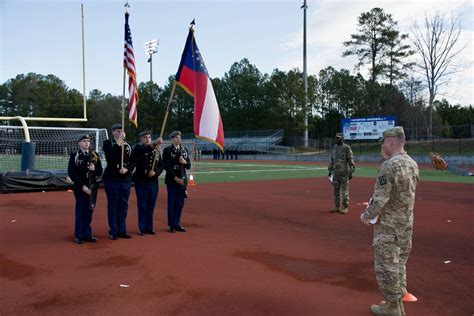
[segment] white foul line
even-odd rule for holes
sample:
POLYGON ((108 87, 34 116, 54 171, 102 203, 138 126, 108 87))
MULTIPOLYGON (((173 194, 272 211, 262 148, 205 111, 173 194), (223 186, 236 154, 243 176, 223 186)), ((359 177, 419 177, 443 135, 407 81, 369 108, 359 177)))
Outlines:
POLYGON ((229 173, 246 173, 267 172, 272 172, 293 171, 305 171, 324 170, 328 168, 317 167, 313 167, 315 168, 294 169, 288 169, 268 170, 237 170, 231 171, 233 170, 217 171, 196 171, 195 174, 210 174, 229 173))

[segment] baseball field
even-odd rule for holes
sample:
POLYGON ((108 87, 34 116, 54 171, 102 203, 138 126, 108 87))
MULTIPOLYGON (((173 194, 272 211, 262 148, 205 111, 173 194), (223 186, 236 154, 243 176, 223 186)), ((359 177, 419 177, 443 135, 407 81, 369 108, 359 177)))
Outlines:
MULTIPOLYGON (((368 164, 359 166, 350 185, 350 212, 345 215, 328 213, 333 206, 331 185, 328 181, 326 164, 265 161, 226 162, 220 161, 197 162, 194 174, 196 185, 190 187, 181 223, 189 232, 171 234, 166 231, 166 187, 161 183, 155 218, 156 235, 137 236, 136 192, 131 192, 127 228, 133 239, 113 241, 107 238, 107 218, 105 193, 101 188, 92 224, 93 232, 99 243, 73 244, 74 194, 65 191, 0 194, 0 315, 333 315, 370 315, 370 305, 383 299, 377 288, 373 270, 372 229, 362 224, 359 217, 372 193, 378 166, 368 164)), ((405 304, 407 315, 472 315, 474 311, 473 287, 474 263, 473 208, 474 177, 464 177, 433 170, 428 166, 422 166, 416 196, 413 250, 407 265, 408 289, 419 301, 405 304)))

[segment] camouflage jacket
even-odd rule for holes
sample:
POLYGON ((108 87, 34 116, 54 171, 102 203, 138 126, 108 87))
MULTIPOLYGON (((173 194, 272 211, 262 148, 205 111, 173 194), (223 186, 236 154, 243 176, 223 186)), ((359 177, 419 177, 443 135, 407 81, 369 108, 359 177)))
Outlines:
POLYGON ((413 211, 415 200, 415 193, 417 182, 419 179, 419 170, 415 161, 405 153, 401 153, 391 157, 383 162, 379 170, 372 197, 366 210, 362 215, 362 219, 369 220, 379 216, 375 229, 378 231, 383 230, 385 234, 398 236, 401 232, 412 229, 413 223, 413 211))
POLYGON ((353 159, 353 154, 351 149, 349 145, 345 144, 339 145, 335 144, 332 150, 331 158, 331 162, 328 167, 328 171, 335 175, 340 175, 345 176, 351 174, 355 171, 355 165, 353 159))

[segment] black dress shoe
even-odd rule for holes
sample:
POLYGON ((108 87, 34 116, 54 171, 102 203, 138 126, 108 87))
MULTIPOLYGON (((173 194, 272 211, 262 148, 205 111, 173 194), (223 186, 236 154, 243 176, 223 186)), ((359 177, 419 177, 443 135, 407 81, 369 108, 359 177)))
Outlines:
POLYGON ((148 234, 152 235, 156 235, 156 232, 153 230, 146 230, 145 233, 148 234))
POLYGON ((170 233, 175 233, 175 228, 170 227, 169 230, 170 233))
POLYGON ((133 237, 129 234, 125 233, 126 234, 119 234, 118 237, 126 239, 130 239, 133 237))
POLYGON ((96 243, 98 241, 97 238, 90 236, 92 237, 85 238, 84 240, 88 242, 96 243))
POLYGON ((186 232, 186 229, 180 226, 176 226, 175 229, 176 231, 181 232, 186 232))
POLYGON ((77 244, 83 244, 83 240, 79 238, 75 238, 74 242, 77 244))
POLYGON ((143 236, 144 234, 144 232, 140 231, 138 231, 138 235, 143 236))
POLYGON ((108 237, 112 240, 118 240, 118 237, 115 235, 111 235, 108 237))

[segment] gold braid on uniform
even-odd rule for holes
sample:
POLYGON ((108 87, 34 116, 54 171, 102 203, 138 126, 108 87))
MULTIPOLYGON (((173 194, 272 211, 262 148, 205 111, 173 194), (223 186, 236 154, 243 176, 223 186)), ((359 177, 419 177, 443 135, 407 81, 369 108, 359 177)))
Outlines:
POLYGON ((92 157, 91 161, 93 164, 97 163, 97 162, 99 159, 99 155, 94 151, 90 152, 92 153, 92 157))

